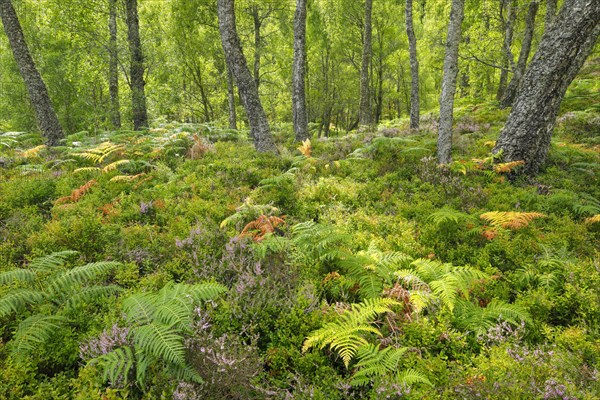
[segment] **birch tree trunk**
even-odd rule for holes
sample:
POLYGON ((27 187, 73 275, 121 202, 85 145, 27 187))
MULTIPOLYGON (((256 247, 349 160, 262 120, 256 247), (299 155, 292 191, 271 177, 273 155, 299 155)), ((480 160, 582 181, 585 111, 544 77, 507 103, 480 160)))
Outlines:
POLYGON ((526 68, 531 48, 535 26, 535 21, 539 5, 538 0, 534 0, 530 3, 525 23, 525 29, 520 52, 517 64, 513 71, 513 76, 505 91, 500 103, 501 108, 505 108, 511 106, 521 83, 522 78, 526 68))
POLYGON ((36 66, 27 46, 21 26, 14 8, 10 0, 0 0, 0 17, 17 65, 19 69, 26 86, 31 103, 34 109, 39 127, 49 146, 57 145, 60 139, 64 138, 64 133, 58 119, 48 94, 46 86, 36 66))
POLYGON ((453 111, 454 98, 456 90, 456 83, 458 71, 458 50, 461 37, 461 27, 464 16, 464 0, 452 0, 452 3, 446 41, 446 50, 444 62, 443 73, 442 88, 440 98, 440 113, 438 131, 438 144, 437 151, 439 164, 446 164, 451 162, 453 111))
POLYGON ((506 124, 501 132, 494 149, 495 153, 502 152, 503 161, 525 160, 524 172, 532 175, 538 173, 546 158, 550 145, 550 141, 560 104, 568 87, 592 50, 600 34, 600 0, 567 0, 554 21, 544 33, 537 51, 524 76, 523 81, 506 124))
POLYGON ((411 74, 411 97, 410 120, 410 129, 419 129, 420 110, 419 97, 419 64, 417 56, 416 39, 413 26, 413 0, 406 0, 406 7, 405 14, 406 28, 409 44, 409 50, 411 74))
POLYGON ((545 30, 548 30, 550 26, 553 22, 556 16, 557 6, 557 0, 546 0, 546 4, 545 25, 545 30))
POLYGON ((141 44, 139 29, 139 21, 137 0, 125 0, 127 17, 128 33, 128 38, 131 58, 130 73, 132 104, 132 114, 134 130, 138 130, 148 127, 148 121, 146 103, 144 73, 144 59, 141 44))
POLYGON ((306 71, 305 67, 306 55, 306 18, 307 8, 306 0, 297 0, 296 9, 294 20, 294 49, 292 79, 292 99, 293 123, 296 141, 302 141, 309 138, 306 103, 305 82, 305 75, 306 71))
POLYGON ((365 13, 363 35, 363 46, 360 77, 360 95, 359 118, 359 125, 371 125, 371 119, 370 85, 369 75, 372 53, 372 0, 365 0, 365 13))
POLYGON ((232 129, 237 130, 237 120, 234 89, 233 75, 229 67, 226 65, 227 73, 228 99, 228 109, 229 113, 228 116, 229 128, 232 129))
POLYGON ((117 0, 109 0, 109 49, 109 83, 110 105, 110 111, 111 121, 113 128, 118 129, 121 127, 121 121, 119 95, 118 74, 118 61, 117 38, 117 0))
POLYGON ((502 66, 499 85, 496 97, 499 102, 504 96, 505 90, 507 85, 509 69, 512 65, 513 61, 513 57, 511 49, 514 33, 514 26, 516 19, 516 14, 515 5, 513 0, 503 0, 502 3, 500 15, 504 23, 504 37, 502 49, 503 58, 502 59, 502 66), (504 7, 506 9, 507 15, 505 20, 502 15, 504 7))
POLYGON ((217 6, 219 25, 219 30, 227 64, 232 72, 239 90, 240 96, 248 118, 250 127, 250 133, 253 139, 255 147, 259 152, 276 152, 276 148, 270 130, 268 121, 260 100, 256 84, 248 67, 246 59, 244 55, 237 31, 234 7, 234 0, 217 0, 217 6))

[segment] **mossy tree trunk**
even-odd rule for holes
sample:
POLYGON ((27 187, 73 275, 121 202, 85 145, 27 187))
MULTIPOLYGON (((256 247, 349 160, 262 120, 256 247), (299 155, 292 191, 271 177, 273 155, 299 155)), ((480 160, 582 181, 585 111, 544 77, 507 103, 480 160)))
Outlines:
POLYGON ((306 0, 297 0, 296 9, 294 20, 294 47, 293 60, 292 83, 292 95, 293 123, 295 134, 295 140, 302 141, 309 137, 306 103, 305 81, 306 69, 306 25, 307 5, 306 0))

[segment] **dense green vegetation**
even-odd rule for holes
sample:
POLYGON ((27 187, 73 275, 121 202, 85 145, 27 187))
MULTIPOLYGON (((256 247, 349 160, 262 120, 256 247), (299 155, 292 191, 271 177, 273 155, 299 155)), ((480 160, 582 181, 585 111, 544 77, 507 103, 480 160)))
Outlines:
POLYGON ((163 124, 147 132, 81 133, 69 135, 64 146, 46 148, 37 134, 8 133, 1 135, 0 202, 0 316, 2 323, 0 398, 286 398, 475 398, 595 398, 600 390, 600 273, 598 180, 598 109, 578 102, 589 75, 583 75, 568 95, 546 171, 535 178, 506 179, 519 166, 492 165, 489 151, 507 113, 497 111, 493 102, 457 108, 456 162, 439 167, 433 158, 436 137, 430 126, 418 132, 409 130, 406 119, 381 124, 378 130, 313 141, 296 149, 289 125, 274 127, 281 155, 257 154, 243 132, 224 130, 213 125, 163 124))
POLYGON ((600 3, 584 0, 414 0, 236 0, 0 0, 0 16, 5 34, 0 41, 0 399, 545 399, 598 399, 600 391, 600 61, 596 40, 600 33, 600 3))

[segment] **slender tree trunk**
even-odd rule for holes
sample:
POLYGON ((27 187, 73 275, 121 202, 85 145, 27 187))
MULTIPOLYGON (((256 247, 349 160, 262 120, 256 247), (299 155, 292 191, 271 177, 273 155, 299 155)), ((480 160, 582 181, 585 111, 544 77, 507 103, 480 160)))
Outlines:
POLYGON ((306 44, 306 0, 297 0, 296 9, 294 20, 294 49, 292 79, 292 100, 293 122, 295 134, 295 138, 298 142, 309 138, 307 114, 305 86, 306 44))
POLYGON ((144 71, 144 59, 141 44, 139 29, 139 21, 137 0, 125 0, 127 17, 128 33, 128 38, 131 58, 130 73, 132 104, 132 113, 134 130, 138 130, 148 127, 148 118, 147 114, 145 90, 144 71))
POLYGON ((446 50, 444 62, 442 87, 440 99, 440 112, 438 132, 438 144, 437 151, 439 164, 446 164, 451 162, 453 111, 454 100, 458 70, 458 50, 461 37, 461 27, 464 16, 464 0, 452 0, 452 3, 446 41, 446 50))
POLYGON ((406 24, 406 28, 409 44, 410 65, 411 71, 411 100, 410 123, 410 129, 419 129, 420 110, 419 97, 419 64, 417 56, 416 39, 413 26, 413 0, 406 0, 405 20, 406 24))
POLYGON ((121 121, 119 95, 118 68, 117 30, 117 0, 109 0, 109 72, 110 111, 112 127, 116 129, 121 128, 121 121))
POLYGON ((268 121, 266 115, 259 98, 258 89, 248 67, 242 48, 237 31, 234 7, 234 0, 217 0, 217 6, 220 34, 227 64, 233 74, 238 87, 242 102, 245 109, 249 122, 251 135, 254 141, 255 147, 259 152, 276 152, 276 148, 270 130, 268 121))
POLYGON ((237 130, 237 120, 234 89, 233 75, 229 67, 226 65, 227 73, 228 99, 229 117, 228 115, 229 127, 231 129, 237 130))
POLYGON ((500 11, 500 15, 504 23, 504 38, 502 47, 503 51, 502 67, 501 71, 500 80, 497 92, 496 98, 499 102, 503 97, 507 86, 509 69, 512 65, 513 59, 511 48, 513 40, 515 23, 517 14, 515 8, 516 8, 513 0, 503 0, 500 11), (507 11, 507 16, 505 20, 502 15, 505 7, 507 11))
POLYGON ((360 96, 359 119, 359 125, 371 125, 371 119, 370 88, 369 72, 372 54, 372 0, 365 0, 365 13, 363 35, 363 46, 360 77, 360 96))
POLYGON ((10 0, 0 0, 0 16, 16 62, 28 92, 30 100, 35 112, 39 128, 46 139, 48 145, 53 146, 58 144, 59 140, 65 136, 56 114, 48 94, 46 86, 40 74, 37 69, 29 51, 21 26, 14 8, 10 0))
POLYGON ((254 33, 254 62, 253 67, 254 79, 258 90, 260 83, 261 51, 261 28, 262 22, 259 15, 259 10, 257 5, 252 6, 251 14, 253 19, 254 33))
POLYGON ((550 145, 550 141, 560 104, 567 89, 593 48, 600 34, 600 2, 596 0, 569 0, 564 4, 556 18, 543 35, 537 51, 524 76, 523 81, 506 124, 499 136, 494 152, 502 152, 502 159, 506 161, 525 160, 524 172, 528 174, 537 174, 545 161, 550 145))
POLYGON ((377 78, 377 88, 376 105, 375 118, 376 124, 379 124, 382 116, 383 108, 383 56, 381 53, 378 59, 377 78))
POLYGON ((518 61, 516 66, 513 71, 513 76, 504 93, 504 95, 500 102, 501 107, 504 108, 511 106, 520 85, 523 75, 525 71, 531 48, 535 26, 535 20, 539 6, 538 0, 533 0, 529 5, 524 34, 518 61))
POLYGON ((556 16, 557 6, 557 0, 546 0, 546 4, 545 25, 544 30, 548 30, 550 26, 553 22, 556 16))

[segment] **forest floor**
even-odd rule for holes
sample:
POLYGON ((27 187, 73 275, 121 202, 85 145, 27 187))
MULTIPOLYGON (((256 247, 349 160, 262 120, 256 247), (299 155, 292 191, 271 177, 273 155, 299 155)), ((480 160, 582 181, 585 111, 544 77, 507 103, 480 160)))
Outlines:
POLYGON ((519 164, 494 164, 490 151, 509 111, 499 111, 494 103, 460 104, 456 112, 453 163, 442 168, 435 163, 435 117, 424 115, 420 132, 409 131, 406 120, 383 122, 376 130, 315 139, 299 147, 292 142, 289 124, 274 128, 280 155, 256 154, 244 132, 225 130, 211 125, 165 124, 145 132, 122 131, 93 136, 85 132, 70 135, 62 147, 48 149, 36 134, 4 133, 0 139, 0 399, 227 398, 386 398, 595 399, 600 392, 600 104, 594 63, 571 87, 560 114, 546 168, 536 177, 518 177, 519 164), (170 293, 174 283, 216 282, 224 287, 179 313, 155 304, 146 320, 132 317, 131 299, 149 299, 150 293, 170 293), (77 302, 63 293, 83 293, 91 283, 107 290, 77 302), (36 258, 67 250, 74 250, 44 270, 36 258), (149 326, 157 329, 165 340, 149 346, 141 332, 149 326), (118 262, 79 276, 79 266, 102 261, 118 262), (186 374, 182 364, 196 371, 203 381, 186 374), (181 324, 167 316, 186 316, 191 324, 181 324))

